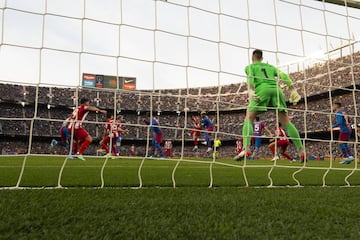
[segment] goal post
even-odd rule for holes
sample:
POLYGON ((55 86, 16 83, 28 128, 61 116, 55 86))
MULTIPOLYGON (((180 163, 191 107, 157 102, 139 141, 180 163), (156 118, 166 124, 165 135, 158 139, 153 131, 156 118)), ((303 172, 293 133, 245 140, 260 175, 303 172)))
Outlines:
MULTIPOLYGON (((356 186, 360 184, 358 165, 359 156, 360 52, 360 32, 359 3, 355 1, 298 1, 276 0, 270 1, 228 0, 224 1, 170 0, 116 0, 100 1, 79 0, 75 1, 41 1, 36 4, 14 1, 1 1, 0 6, 0 67, 0 147, 2 152, 0 159, 0 188, 42 187, 129 187, 140 188, 150 186, 172 187, 187 186, 268 186, 356 186), (279 146, 275 144, 275 156, 268 147, 272 140, 267 132, 258 137, 262 143, 253 155, 255 159, 233 160, 237 153, 236 142, 244 138, 243 125, 248 105, 248 89, 245 67, 250 64, 254 48, 263 50, 264 62, 275 65, 289 75, 302 98, 299 103, 293 105, 288 101, 291 91, 280 81, 287 103, 289 117, 299 131, 308 161, 288 161, 281 154, 279 146), (92 137, 90 146, 81 145, 86 141, 82 138, 77 147, 75 128, 70 128, 66 119, 72 114, 74 127, 81 100, 87 98, 93 108, 83 122, 83 127, 92 137), (339 139, 339 129, 329 130, 337 121, 333 103, 341 103, 352 134, 349 139, 339 139), (349 154, 349 150, 355 158, 347 164, 340 164, 349 154), (113 122, 104 114, 100 110, 113 114, 113 122), (122 134, 114 138, 113 126, 122 134), (64 132, 63 125, 68 130, 69 138, 64 132), (271 162, 279 153, 280 159, 271 162), (80 154, 86 161, 78 160, 80 154)), ((268 111, 260 115, 260 120, 274 133, 280 117, 273 105, 268 107, 268 111)), ((291 159, 299 154, 291 142, 286 150, 291 159)))

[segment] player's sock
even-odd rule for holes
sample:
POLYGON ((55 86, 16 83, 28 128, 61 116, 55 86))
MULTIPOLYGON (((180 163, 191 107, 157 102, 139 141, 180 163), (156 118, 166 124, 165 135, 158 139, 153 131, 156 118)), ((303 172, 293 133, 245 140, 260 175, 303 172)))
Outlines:
POLYGON ((118 144, 115 148, 115 151, 113 152, 119 153, 120 152, 120 148, 121 148, 118 144))
POLYGON ((151 151, 150 155, 153 156, 154 156, 155 152, 155 146, 153 145, 151 149, 151 151))
MULTIPOLYGON (((118 154, 117 150, 117 146, 113 146, 112 148, 113 156, 116 156, 117 152, 118 154)), ((120 147, 119 146, 119 148, 120 148, 120 147)))
POLYGON ((293 160, 293 157, 290 155, 286 153, 282 153, 282 155, 286 158, 290 160, 293 160))
POLYGON ((258 152, 259 150, 259 148, 257 147, 255 147, 252 153, 251 157, 253 157, 254 158, 258 152))
POLYGON ((198 146, 198 138, 195 138, 194 141, 194 146, 198 146))
POLYGON ((302 149, 303 146, 301 140, 300 141, 300 136, 298 131, 294 125, 290 121, 285 127, 285 128, 287 131, 289 136, 292 140, 297 149, 302 149))
POLYGON ((273 156, 275 156, 275 145, 273 145, 269 147, 271 151, 273 156))
POLYGON ((86 149, 91 143, 91 141, 86 139, 82 144, 79 150, 79 154, 81 154, 81 156, 86 149))
POLYGON ((100 144, 103 150, 104 149, 106 152, 107 154, 109 151, 109 149, 105 143, 101 143, 103 144, 100 144))
POLYGON ((72 154, 76 154, 78 150, 78 143, 74 141, 73 143, 72 154))
POLYGON ((344 143, 340 143, 339 146, 341 150, 344 157, 348 157, 349 156, 346 150, 346 144, 344 143))
POLYGON ((242 131, 243 137, 243 149, 245 149, 246 150, 251 143, 251 138, 253 134, 253 126, 251 121, 249 120, 245 120, 244 123, 242 131))
POLYGON ((346 143, 346 147, 345 150, 348 156, 353 156, 352 152, 351 152, 350 148, 346 143))
POLYGON ((210 143, 210 139, 208 133, 205 133, 204 136, 206 144, 208 147, 211 147, 210 143))
POLYGON ((159 143, 157 143, 156 146, 157 149, 160 156, 160 157, 164 157, 162 149, 159 143))
POLYGON ((121 139, 119 136, 116 140, 116 153, 119 153, 120 152, 121 144, 121 139))

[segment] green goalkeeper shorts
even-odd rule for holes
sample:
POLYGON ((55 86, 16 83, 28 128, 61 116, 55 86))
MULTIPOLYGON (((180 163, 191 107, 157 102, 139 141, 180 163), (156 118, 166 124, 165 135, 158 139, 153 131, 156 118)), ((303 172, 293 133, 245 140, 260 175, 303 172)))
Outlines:
POLYGON ((279 88, 265 88, 255 91, 256 95, 262 99, 259 101, 251 100, 247 109, 248 111, 252 112, 256 111, 260 112, 264 112, 268 110, 267 108, 269 107, 273 107, 279 111, 280 112, 287 112, 287 108, 283 91, 279 88))

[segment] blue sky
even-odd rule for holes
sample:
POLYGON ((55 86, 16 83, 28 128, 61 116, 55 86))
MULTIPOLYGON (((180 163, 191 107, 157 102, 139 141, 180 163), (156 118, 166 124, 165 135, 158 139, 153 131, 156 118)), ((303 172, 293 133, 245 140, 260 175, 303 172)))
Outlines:
POLYGON ((220 85, 245 81, 243 68, 249 63, 249 55, 254 48, 262 48, 265 52, 265 61, 275 64, 284 65, 291 62, 298 62, 303 58, 332 49, 351 40, 360 38, 360 10, 309 0, 273 0, 168 0, 168 2, 149 0, 19 0, 0 0, 0 37, 0 81, 77 86, 80 83, 82 72, 136 77, 138 89, 177 88, 220 85))

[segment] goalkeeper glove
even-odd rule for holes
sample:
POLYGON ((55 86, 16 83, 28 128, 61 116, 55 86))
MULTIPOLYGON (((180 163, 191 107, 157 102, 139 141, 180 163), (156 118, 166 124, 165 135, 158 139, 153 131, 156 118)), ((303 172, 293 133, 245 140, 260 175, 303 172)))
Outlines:
POLYGON ((297 89, 295 89, 291 91, 289 101, 291 103, 294 105, 295 105, 300 101, 301 97, 296 90, 297 89))

